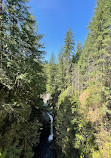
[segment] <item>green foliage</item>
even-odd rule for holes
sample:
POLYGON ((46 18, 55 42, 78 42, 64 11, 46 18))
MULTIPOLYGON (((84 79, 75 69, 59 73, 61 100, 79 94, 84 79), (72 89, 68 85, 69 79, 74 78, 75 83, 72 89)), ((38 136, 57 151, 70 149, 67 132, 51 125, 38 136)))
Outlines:
POLYGON ((57 136, 56 141, 61 151, 61 157, 74 157, 89 158, 111 157, 110 149, 111 129, 111 99, 110 95, 111 85, 111 73, 110 69, 111 65, 111 9, 111 0, 107 0, 105 1, 101 0, 97 0, 97 4, 95 10, 94 15, 88 27, 88 33, 83 49, 79 43, 77 46, 77 51, 75 55, 73 55, 72 64, 70 59, 71 50, 70 52, 71 44, 68 48, 68 38, 72 37, 72 33, 67 32, 65 40, 64 59, 60 60, 58 65, 60 66, 60 61, 64 61, 65 65, 62 69, 65 75, 62 76, 65 81, 60 84, 61 91, 56 108, 57 108, 56 127, 56 132, 57 136), (67 85, 66 78, 67 76, 67 80, 71 83, 67 85), (71 68, 69 72, 69 67, 73 67, 71 68), (61 84, 63 88, 62 90, 61 84))
POLYGON ((66 88, 71 85, 71 77, 72 73, 71 75, 72 69, 71 70, 72 66, 72 62, 74 54, 74 50, 75 42, 74 44, 73 34, 71 29, 70 27, 67 31, 65 39, 64 54, 64 63, 63 61, 64 65, 64 70, 65 78, 64 76, 65 81, 64 86, 65 84, 65 88, 66 88))
POLYGON ((32 148, 39 143, 40 131, 42 125, 40 121, 38 116, 33 116, 34 109, 39 110, 43 104, 39 96, 45 91, 45 82, 42 64, 41 59, 44 55, 43 46, 40 41, 43 35, 38 34, 38 28, 36 24, 35 18, 31 14, 26 4, 27 0, 23 1, 24 0, 15 0, 17 1, 9 0, 0 1, 0 2, 4 4, 0 10, 0 43, 2 47, 0 47, 0 153, 2 158, 8 157, 11 158, 31 158, 34 154, 32 148))
POLYGON ((88 33, 83 49, 80 42, 77 45, 77 50, 74 55, 74 47, 75 45, 71 28, 69 28, 66 34, 64 47, 60 49, 57 64, 52 53, 49 63, 42 63, 41 59, 44 54, 43 48, 44 46, 40 42, 42 35, 38 34, 38 28, 34 17, 30 13, 26 4, 27 0, 23 1, 24 0, 5 0, 0 2, 4 4, 0 6, 0 45, 1 43, 0 52, 0 157, 18 158, 20 157, 25 158, 29 158, 33 157, 32 147, 38 144, 39 142, 41 123, 38 116, 33 116, 33 110, 40 110, 43 103, 39 96, 47 90, 52 95, 54 100, 59 94, 57 103, 54 108, 56 115, 54 119, 55 121, 56 143, 60 151, 60 156, 68 158, 74 157, 77 158, 111 158, 111 133, 110 135, 111 128, 111 99, 110 95, 111 85, 111 6, 111 0, 97 0, 97 4, 95 10, 94 15, 88 26, 88 33))
POLYGON ((64 62, 64 48, 61 47, 58 57, 58 61, 57 70, 57 76, 56 74, 57 81, 57 85, 60 85, 58 87, 58 91, 63 91, 65 86, 64 84, 65 82, 65 75, 64 62))
POLYGON ((69 98, 69 95, 68 95, 70 91, 70 88, 66 89, 68 90, 63 91, 59 97, 58 104, 57 123, 56 121, 57 127, 56 125, 57 137, 57 141, 56 139, 57 144, 62 151, 65 155, 70 152, 71 144, 71 121, 70 123, 72 114, 71 109, 71 102, 69 98))
POLYGON ((57 88, 57 77, 56 79, 57 73, 57 66, 56 66, 54 54, 52 52, 50 60, 47 66, 47 71, 46 69, 47 73, 47 86, 46 84, 47 88, 47 91, 52 95, 56 92, 57 88))

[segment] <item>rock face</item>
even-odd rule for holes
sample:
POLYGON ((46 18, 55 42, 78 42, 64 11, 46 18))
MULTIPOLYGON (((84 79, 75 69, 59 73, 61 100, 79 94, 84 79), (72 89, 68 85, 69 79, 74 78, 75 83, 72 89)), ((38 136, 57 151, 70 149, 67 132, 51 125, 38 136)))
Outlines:
POLYGON ((48 138, 48 137, 50 133, 50 119, 47 113, 48 112, 42 112, 42 118, 43 128, 41 134, 40 140, 44 140, 44 139, 48 138))
POLYGON ((41 96, 42 100, 43 98, 44 106, 48 106, 48 102, 51 98, 51 95, 48 93, 41 96))
POLYGON ((43 121, 47 122, 45 123, 50 123, 50 119, 46 111, 43 111, 42 113, 42 117, 43 121))

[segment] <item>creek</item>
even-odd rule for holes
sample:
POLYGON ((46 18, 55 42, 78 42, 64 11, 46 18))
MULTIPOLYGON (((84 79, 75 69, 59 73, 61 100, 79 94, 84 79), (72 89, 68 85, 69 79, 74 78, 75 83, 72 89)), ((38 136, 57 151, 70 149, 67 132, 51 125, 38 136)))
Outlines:
POLYGON ((47 113, 49 117, 51 122, 50 129, 50 134, 48 138, 49 143, 51 141, 53 141, 53 119, 52 115, 51 115, 48 113, 47 113))
MULTIPOLYGON (((47 117, 49 117, 50 121, 50 133, 48 137, 46 137, 40 141, 40 142, 35 152, 34 158, 56 158, 56 153, 53 147, 52 148, 53 144, 53 119, 52 115, 47 112, 47 117)), ((45 132, 45 129, 44 130, 45 132)))

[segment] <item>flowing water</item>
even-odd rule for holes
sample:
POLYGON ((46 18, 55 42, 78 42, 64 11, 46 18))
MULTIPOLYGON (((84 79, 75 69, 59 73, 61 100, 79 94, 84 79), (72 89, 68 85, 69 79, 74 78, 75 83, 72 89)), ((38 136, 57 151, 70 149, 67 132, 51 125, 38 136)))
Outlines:
POLYGON ((48 113, 47 113, 51 121, 51 123, 50 134, 48 140, 49 142, 53 140, 53 117, 48 113))
POLYGON ((56 158, 56 155, 55 150, 51 148, 51 146, 53 139, 53 117, 48 113, 46 114, 49 116, 50 120, 50 133, 49 137, 44 139, 44 140, 41 141, 35 153, 35 154, 34 158, 56 158))

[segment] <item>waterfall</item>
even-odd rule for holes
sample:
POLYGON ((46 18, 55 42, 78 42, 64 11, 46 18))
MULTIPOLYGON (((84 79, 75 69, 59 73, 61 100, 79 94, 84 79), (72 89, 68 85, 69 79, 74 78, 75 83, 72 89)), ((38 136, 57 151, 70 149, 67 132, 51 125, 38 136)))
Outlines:
POLYGON ((48 113, 47 113, 51 121, 51 123, 50 134, 48 140, 48 141, 52 141, 53 139, 53 117, 48 113))

